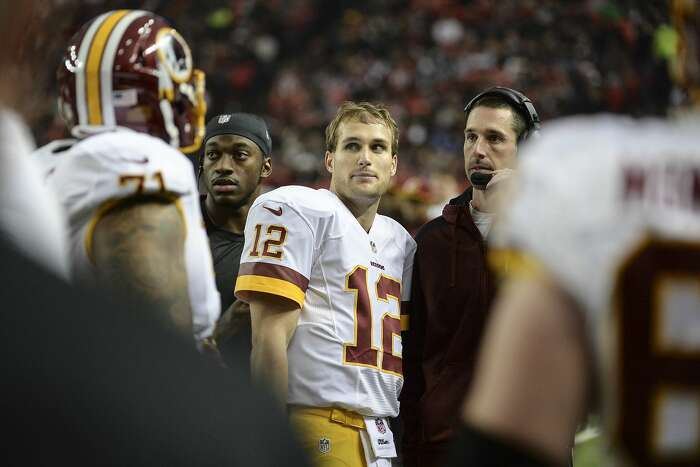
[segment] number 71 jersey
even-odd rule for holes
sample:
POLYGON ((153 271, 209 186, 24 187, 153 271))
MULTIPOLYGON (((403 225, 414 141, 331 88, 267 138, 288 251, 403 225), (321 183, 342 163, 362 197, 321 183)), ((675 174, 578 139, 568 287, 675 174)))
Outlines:
POLYGON ((220 309, 219 295, 216 289, 211 255, 202 219, 197 188, 191 164, 184 155, 158 138, 123 128, 106 130, 72 143, 65 142, 65 150, 56 152, 54 143, 39 149, 33 156, 48 170, 47 179, 48 186, 56 195, 68 218, 70 233, 70 249, 74 275, 79 279, 91 281, 96 270, 92 260, 92 236, 97 223, 113 207, 122 201, 144 195, 154 196, 174 202, 181 215, 186 232, 185 257, 189 296, 192 309, 194 338, 199 341, 210 335, 218 318, 220 309))
POLYGON ((402 386, 400 302, 408 300, 415 242, 402 226, 388 217, 377 215, 368 234, 344 204, 332 192, 289 185, 259 196, 249 211, 245 232, 245 241, 236 288, 237 297, 246 301, 259 292, 276 295, 295 302, 302 310, 295 333, 288 348, 289 369, 288 404, 311 407, 341 407, 364 415, 380 417, 398 415, 399 407, 398 396, 402 386))

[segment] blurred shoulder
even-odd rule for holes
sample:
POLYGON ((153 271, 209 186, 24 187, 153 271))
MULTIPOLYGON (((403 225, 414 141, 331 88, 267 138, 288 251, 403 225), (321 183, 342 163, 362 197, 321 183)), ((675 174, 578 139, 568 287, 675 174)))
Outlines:
POLYGON ((124 128, 116 128, 112 130, 102 131, 82 139, 73 146, 73 150, 84 152, 103 155, 107 157, 116 156, 123 158, 124 154, 136 153, 145 154, 155 157, 172 157, 174 161, 188 160, 179 150, 169 145, 161 139, 148 134, 139 132, 124 128))
MULTIPOLYGON (((188 158, 177 149, 158 138, 146 134, 123 128, 116 128, 95 133, 75 141, 66 141, 66 148, 52 157, 56 170, 56 176, 60 178, 74 179, 77 174, 107 174, 114 173, 151 176, 159 173, 169 181, 176 183, 180 181, 188 183, 194 180, 194 167, 188 158)), ((52 145, 45 149, 54 151, 59 145, 52 145)), ((38 154, 46 159, 47 154, 38 154)))
POLYGON ((526 165, 532 159, 539 161, 555 158, 558 165, 577 162, 583 157, 593 160, 609 157, 610 153, 620 152, 621 149, 635 146, 641 143, 645 144, 649 139, 658 139, 659 134, 669 131, 671 127, 667 121, 656 118, 637 119, 625 116, 606 114, 587 116, 574 116, 561 118, 549 122, 541 132, 539 137, 529 140, 522 149, 521 162, 526 165))

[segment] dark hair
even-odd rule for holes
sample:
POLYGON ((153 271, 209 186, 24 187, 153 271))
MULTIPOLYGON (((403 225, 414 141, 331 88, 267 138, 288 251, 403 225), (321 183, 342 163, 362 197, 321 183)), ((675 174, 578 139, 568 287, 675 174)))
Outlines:
POLYGON ((529 138, 530 136, 538 134, 540 127, 540 121, 539 116, 534 106, 529 98, 525 95, 517 90, 502 86, 494 86, 476 95, 468 102, 464 108, 465 118, 467 118, 475 106, 482 106, 494 108, 509 108, 513 116, 513 129, 517 136, 518 143, 529 138))
POLYGON ((470 110, 470 111, 477 107, 484 107, 496 109, 503 108, 511 109, 512 119, 511 126, 517 137, 519 143, 528 127, 526 120, 521 114, 506 98, 496 95, 486 95, 475 102, 470 110))

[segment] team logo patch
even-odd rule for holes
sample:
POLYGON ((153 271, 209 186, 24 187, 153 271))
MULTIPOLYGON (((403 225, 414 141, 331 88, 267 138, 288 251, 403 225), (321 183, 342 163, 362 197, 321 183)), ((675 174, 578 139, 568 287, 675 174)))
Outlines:
POLYGON ((230 120, 231 119, 231 115, 227 114, 223 114, 225 115, 220 115, 218 119, 218 123, 221 124, 228 123, 230 120))
POLYGON ((370 241, 370 245, 373 253, 377 254, 377 249, 376 245, 374 241, 370 241))
POLYGON ((386 428, 383 420, 379 419, 376 419, 375 421, 376 427, 379 433, 381 434, 385 434, 386 432, 386 428))
POLYGON ((331 448, 331 443, 330 439, 324 437, 319 440, 319 452, 322 454, 326 454, 330 452, 331 448))
POLYGON ((157 32, 156 39, 157 47, 156 49, 160 63, 165 69, 172 80, 178 84, 187 82, 190 78, 193 72, 193 63, 190 48, 180 34, 172 28, 162 28, 157 32))

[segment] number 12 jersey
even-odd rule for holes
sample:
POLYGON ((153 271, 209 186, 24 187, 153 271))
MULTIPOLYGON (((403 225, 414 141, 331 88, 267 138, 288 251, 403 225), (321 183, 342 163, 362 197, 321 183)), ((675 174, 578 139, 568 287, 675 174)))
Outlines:
POLYGON ((246 301, 255 293, 273 294, 294 301, 302 310, 295 333, 288 348, 289 369, 288 404, 311 407, 339 407, 374 417, 397 416, 399 409, 398 398, 402 385, 400 302, 408 300, 415 242, 402 226, 388 217, 377 215, 369 232, 365 231, 344 204, 330 191, 290 186, 277 189, 259 197, 249 211, 245 231, 245 241, 236 288, 236 296, 246 301))

